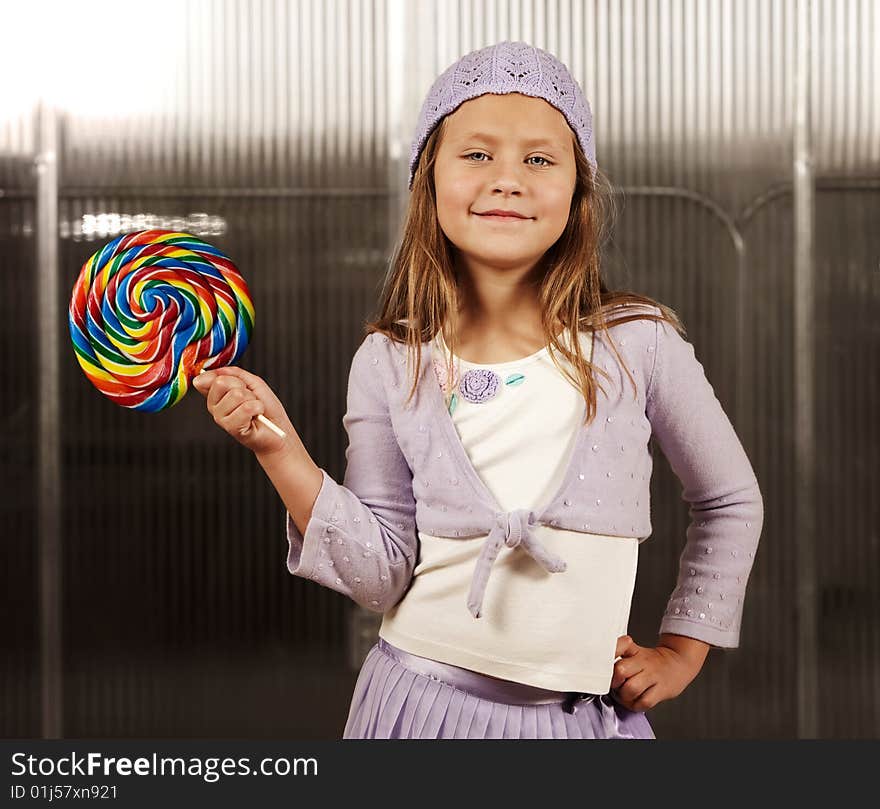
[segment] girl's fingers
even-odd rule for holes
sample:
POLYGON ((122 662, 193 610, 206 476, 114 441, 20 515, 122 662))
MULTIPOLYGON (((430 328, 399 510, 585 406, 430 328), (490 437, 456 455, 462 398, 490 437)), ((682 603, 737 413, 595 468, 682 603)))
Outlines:
POLYGON ((259 401, 258 397, 243 386, 238 386, 225 391, 213 409, 215 417, 221 419, 225 419, 244 403, 251 401, 259 401))
POLYGON ((235 390, 247 391, 245 383, 231 374, 214 377, 207 398, 207 403, 209 407, 216 407, 228 392, 235 390))
POLYGON ((254 398, 241 403, 227 415, 221 418, 218 422, 223 429, 230 433, 235 433, 241 435, 248 435, 253 428, 253 421, 257 415, 263 413, 264 409, 262 402, 258 399, 254 398))
POLYGON ((632 710, 631 706, 634 701, 639 698, 644 691, 655 683, 651 679, 645 671, 627 678, 625 682, 617 689, 615 695, 618 700, 623 702, 632 710))
POLYGON ((640 648, 629 635, 625 635, 618 638, 616 646, 615 656, 622 656, 624 657, 632 654, 640 648))
POLYGON ((633 709, 637 712, 643 712, 653 707, 663 699, 660 695, 659 686, 656 682, 646 688, 632 703, 633 709))
POLYGON ((637 657, 629 657, 621 660, 614 664, 611 685, 612 688, 618 688, 622 685, 629 679, 641 673, 645 669, 637 657))
POLYGON ((216 375, 216 381, 222 380, 230 383, 234 380, 255 393, 259 398, 263 399, 270 389, 262 378, 242 368, 235 366, 225 366, 220 368, 205 372, 212 376, 216 375))

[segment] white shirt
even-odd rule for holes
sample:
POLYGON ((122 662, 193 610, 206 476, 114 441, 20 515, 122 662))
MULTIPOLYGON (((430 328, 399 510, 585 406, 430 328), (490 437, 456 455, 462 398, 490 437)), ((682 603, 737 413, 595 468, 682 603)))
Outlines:
MULTIPOLYGON (((465 539, 434 536, 419 530, 419 554, 411 585, 401 601, 384 614, 379 634, 389 642, 409 652, 497 677, 548 689, 603 694, 609 692, 618 636, 626 635, 638 561, 638 538, 603 535, 539 525, 532 530, 545 549, 566 561, 565 572, 547 573, 527 554, 504 545, 493 565, 480 619, 476 621, 465 606, 474 568, 486 535, 465 539)), ((558 371, 546 347, 528 357, 504 363, 477 364, 455 357, 458 381, 475 368, 496 373, 496 395, 479 402, 469 401, 458 386, 452 418, 463 446, 476 472, 504 510, 540 508, 552 499, 561 486, 583 413, 583 395, 558 371)), ((584 357, 591 357, 591 334, 582 331, 584 357)), ((447 347, 438 332, 436 357, 446 357, 447 347)))

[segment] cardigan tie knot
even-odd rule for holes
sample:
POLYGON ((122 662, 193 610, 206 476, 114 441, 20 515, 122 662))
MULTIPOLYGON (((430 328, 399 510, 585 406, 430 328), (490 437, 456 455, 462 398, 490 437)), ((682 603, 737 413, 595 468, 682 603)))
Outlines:
POLYGON ((482 603, 492 566, 503 544, 512 549, 520 546, 548 572, 563 572, 566 568, 565 561, 545 549, 534 536, 532 528, 538 524, 535 513, 527 509, 517 509, 512 511, 496 514, 495 521, 482 547, 473 575, 467 605, 474 618, 481 617, 482 603))

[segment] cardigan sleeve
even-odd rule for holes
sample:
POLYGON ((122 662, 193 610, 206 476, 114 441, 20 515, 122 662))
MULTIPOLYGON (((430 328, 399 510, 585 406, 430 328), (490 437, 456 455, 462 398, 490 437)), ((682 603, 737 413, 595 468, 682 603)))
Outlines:
POLYGON ((654 361, 646 397, 646 412, 659 445, 683 486, 682 498, 689 504, 690 521, 676 584, 667 605, 658 631, 696 638, 718 648, 738 647, 746 586, 760 538, 763 521, 763 501, 754 471, 735 431, 695 355, 694 347, 669 323, 657 321, 655 325, 654 361))
POLYGON ((311 579, 343 594, 370 611, 384 613, 401 599, 411 580, 417 556, 417 540, 412 474, 398 443, 390 418, 387 398, 379 367, 380 359, 370 334, 356 351, 351 364, 343 425, 347 433, 346 470, 342 485, 333 480, 322 467, 323 481, 303 536, 287 511, 286 530, 289 546, 287 566, 291 574, 311 579))

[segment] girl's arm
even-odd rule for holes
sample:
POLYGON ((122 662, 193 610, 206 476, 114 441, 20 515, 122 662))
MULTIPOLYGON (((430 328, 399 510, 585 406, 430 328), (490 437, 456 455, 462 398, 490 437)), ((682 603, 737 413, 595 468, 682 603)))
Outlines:
POLYGON ((391 423, 383 381, 373 361, 373 344, 368 335, 354 355, 349 376, 346 413, 342 420, 349 439, 346 452, 347 466, 342 486, 336 482, 305 453, 285 458, 259 458, 287 507, 286 530, 289 546, 287 566, 290 573, 313 580, 343 594, 369 610, 384 613, 402 598, 410 582, 417 557, 417 539, 411 471, 399 446, 391 423))
POLYGON ((763 501, 755 474, 735 431, 695 355, 694 348, 667 322, 657 322, 653 363, 645 409, 660 447, 683 486, 682 498, 689 503, 690 522, 686 544, 681 555, 678 579, 661 622, 660 633, 689 637, 717 647, 738 647, 745 590, 763 525, 763 501))

